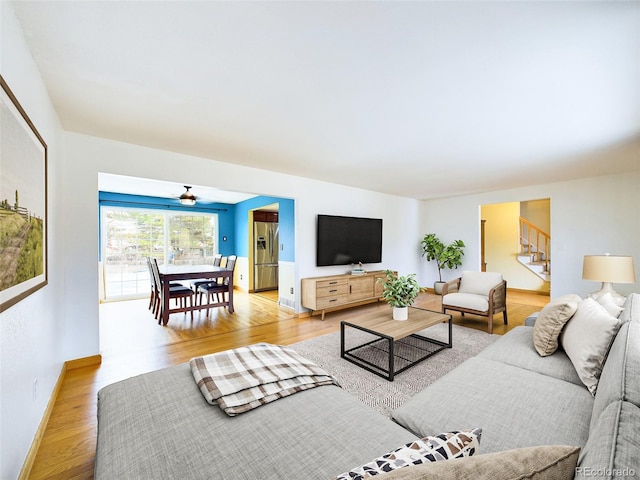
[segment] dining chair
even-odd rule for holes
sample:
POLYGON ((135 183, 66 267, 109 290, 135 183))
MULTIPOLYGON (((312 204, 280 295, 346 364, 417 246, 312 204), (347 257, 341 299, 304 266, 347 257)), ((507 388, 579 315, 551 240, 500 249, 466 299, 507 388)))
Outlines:
MULTIPOLYGON (((208 283, 212 281, 212 279, 196 279, 191 282, 191 287, 193 290, 194 294, 197 294, 197 290, 199 285, 201 284, 208 283)), ((222 258, 222 254, 219 254, 219 253, 214 255, 213 260, 213 266, 216 267, 221 265, 222 258)))
MULTIPOLYGON (((146 260, 149 271, 150 282, 151 290, 149 308, 155 316, 157 308, 159 304, 161 286, 156 284, 156 280, 154 275, 152 261, 151 257, 145 256, 145 260, 146 260)), ((170 287, 180 287, 183 285, 178 282, 171 282, 170 287)))
MULTIPOLYGON (((157 290, 156 295, 156 306, 155 317, 160 324, 162 320, 162 301, 161 291, 163 286, 156 258, 151 258, 150 261, 157 290)), ((189 306, 193 306, 193 291, 189 288, 179 284, 170 284, 169 289, 169 300, 173 299, 180 302, 179 304, 182 309, 185 305, 185 299, 189 298, 189 306)), ((191 312, 191 317, 193 320, 193 309, 191 312)))
POLYGON ((150 310, 155 314, 156 293, 157 291, 153 272, 150 257, 146 256, 143 258, 145 258, 149 272, 151 292, 150 295, 150 300, 148 308, 150 310))
MULTIPOLYGON (((198 297, 198 304, 202 305, 202 296, 206 294, 207 303, 211 303, 214 294, 216 295, 217 303, 220 303, 224 301, 224 294, 228 291, 229 283, 229 277, 225 277, 224 279, 220 278, 215 281, 199 285, 197 293, 198 297), (220 296, 220 295, 222 295, 222 301, 220 296)), ((237 258, 237 255, 230 255, 227 259, 225 266, 226 270, 231 270, 231 275, 233 275, 237 258)), ((207 317, 209 313, 209 308, 207 308, 207 317)))

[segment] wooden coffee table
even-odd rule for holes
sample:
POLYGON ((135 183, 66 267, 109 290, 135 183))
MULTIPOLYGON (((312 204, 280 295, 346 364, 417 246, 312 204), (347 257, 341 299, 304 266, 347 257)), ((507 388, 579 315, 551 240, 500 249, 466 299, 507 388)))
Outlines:
POLYGON ((384 309, 374 313, 363 314, 341 323, 341 357, 392 382, 395 375, 423 361, 436 353, 452 346, 452 330, 451 315, 419 308, 409 307, 409 320, 401 321, 392 320, 392 311, 384 309), (374 339, 345 350, 345 326, 366 332, 374 336, 374 339), (442 322, 448 322, 448 343, 426 337, 416 333, 442 322))

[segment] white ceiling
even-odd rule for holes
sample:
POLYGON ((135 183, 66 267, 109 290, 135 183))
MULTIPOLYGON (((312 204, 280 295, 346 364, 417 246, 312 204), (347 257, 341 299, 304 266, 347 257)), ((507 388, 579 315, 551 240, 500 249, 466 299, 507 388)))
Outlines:
MULTIPOLYGON (((185 185, 152 179, 127 176, 104 173, 99 173, 98 183, 98 187, 100 191, 112 192, 163 198, 179 198, 180 195, 185 192, 185 185)), ((227 191, 201 185, 189 185, 191 188, 190 192, 196 195, 198 203, 218 203, 235 204, 251 198, 257 195, 241 192, 235 192, 227 191)))
POLYGON ((529 185, 640 169, 640 1, 507 2, 333 1, 284 2, 152 1, 19 1, 12 2, 54 105, 66 130, 416 198, 429 198, 529 185))

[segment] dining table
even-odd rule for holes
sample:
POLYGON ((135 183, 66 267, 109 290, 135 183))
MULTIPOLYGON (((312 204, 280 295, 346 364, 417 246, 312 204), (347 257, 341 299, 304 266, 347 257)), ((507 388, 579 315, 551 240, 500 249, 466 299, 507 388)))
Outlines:
POLYGON ((161 293, 162 315, 161 319, 163 325, 167 325, 171 313, 186 312, 197 310, 208 309, 214 307, 226 307, 230 313, 234 313, 233 298, 233 270, 229 270, 224 267, 208 265, 169 265, 160 267, 160 274, 162 285, 161 293), (220 295, 223 300, 212 303, 204 303, 200 305, 191 304, 170 309, 169 305, 170 297, 169 291, 171 282, 172 283, 198 279, 216 281, 217 279, 228 280, 226 301, 224 295, 220 295))

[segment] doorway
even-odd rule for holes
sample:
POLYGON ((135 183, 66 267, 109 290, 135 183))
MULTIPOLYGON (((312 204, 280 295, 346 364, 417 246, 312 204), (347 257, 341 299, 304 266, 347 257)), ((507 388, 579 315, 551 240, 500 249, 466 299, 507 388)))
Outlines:
POLYGON ((251 211, 251 232, 249 236, 251 240, 250 250, 251 256, 251 270, 253 274, 251 280, 252 292, 262 297, 275 302, 279 302, 279 252, 280 248, 279 231, 279 203, 267 206, 251 211))
POLYGON ((484 205, 480 209, 480 241, 482 271, 498 271, 508 280, 509 288, 549 295, 551 284, 551 250, 550 213, 551 209, 550 198, 484 205), (540 241, 534 231, 546 234, 550 240, 545 242, 540 241))

